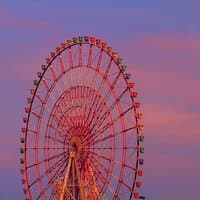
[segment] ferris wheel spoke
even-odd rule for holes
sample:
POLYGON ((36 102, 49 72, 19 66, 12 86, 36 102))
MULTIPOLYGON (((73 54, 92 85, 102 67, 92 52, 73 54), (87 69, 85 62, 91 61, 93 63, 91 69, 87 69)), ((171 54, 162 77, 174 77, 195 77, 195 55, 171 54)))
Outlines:
POLYGON ((64 86, 64 88, 67 88, 68 82, 66 77, 66 73, 65 68, 61 54, 58 58, 59 59, 59 63, 61 70, 62 75, 62 79, 64 86))
POLYGON ((28 185, 30 186, 28 187, 31 187, 40 180, 47 177, 45 176, 54 170, 58 167, 61 166, 62 162, 60 162, 64 159, 65 159, 67 158, 63 157, 62 158, 55 163, 55 164, 50 167, 51 168, 46 169, 44 173, 40 175, 41 176, 36 178, 38 179, 36 179, 28 185))
POLYGON ((111 112, 120 101, 120 100, 128 90, 128 88, 126 88, 120 95, 111 105, 112 106, 108 107, 104 114, 100 117, 99 117, 98 121, 102 123, 103 123, 109 113, 111 113, 111 112))
MULTIPOLYGON (((107 171, 107 170, 94 156, 93 159, 94 160, 96 161, 91 163, 98 163, 105 172, 115 179, 129 189, 129 191, 132 191, 132 187, 131 187, 122 180, 117 176, 112 173, 113 172, 107 171)), ((133 170, 137 170, 135 169, 130 166, 125 166, 127 165, 123 166, 131 169, 133 170)), ((114 163, 120 165, 121 167, 122 163, 114 161, 114 163)), ((95 169, 99 169, 98 165, 97 167, 96 165, 95 169)))
POLYGON ((89 85, 90 75, 90 70, 92 58, 93 46, 94 45, 90 45, 88 58, 87 62, 87 66, 86 79, 86 86, 89 85))
MULTIPOLYGON (((121 73, 122 72, 119 72, 112 84, 113 85, 109 87, 109 90, 106 95, 104 99, 104 102, 106 102, 110 95, 112 91, 113 90, 116 83, 121 73)), ((96 110, 97 113, 100 109, 101 111, 99 112, 102 112, 103 108, 103 107, 100 103, 98 107, 96 110)), ((96 125, 97 124, 94 124, 91 129, 91 132, 93 130, 96 125)), ((91 121, 90 121, 89 125, 93 122, 91 121)))
POLYGON ((92 82, 93 84, 93 88, 96 88, 97 79, 99 72, 101 62, 102 58, 103 50, 101 49, 99 56, 97 65, 95 70, 95 74, 92 82))
POLYGON ((61 168, 64 166, 62 164, 61 166, 60 164, 59 169, 56 170, 58 171, 56 171, 48 182, 46 186, 43 190, 43 191, 40 192, 36 199, 36 200, 40 200, 40 199, 44 192, 46 192, 49 188, 53 186, 53 184, 57 179, 57 177, 61 168))
POLYGON ((57 158, 67 153, 67 151, 60 153, 45 159, 31 165, 27 166, 27 169, 30 168, 37 166, 43 163, 48 162, 57 158))
POLYGON ((60 147, 27 147, 26 150, 54 150, 63 149, 63 146, 62 148, 60 147))
POLYGON ((103 133, 109 128, 115 124, 113 123, 115 123, 128 112, 135 106, 133 105, 130 107, 122 113, 113 119, 112 122, 107 123, 104 127, 95 132, 95 134, 91 134, 89 138, 90 139, 91 139, 96 135, 100 136, 102 133, 103 133))
POLYGON ((45 136, 45 138, 47 138, 55 142, 57 142, 61 144, 64 144, 63 140, 60 140, 60 139, 47 135, 49 136, 45 136))
MULTIPOLYGON (((105 120, 105 118, 106 120, 108 116, 107 115, 111 113, 111 112, 123 96, 128 90, 127 87, 120 95, 116 100, 110 107, 106 108, 107 109, 101 117, 99 115, 97 118, 94 124, 96 126, 98 126, 100 123, 101 121, 101 125, 105 120)), ((92 131, 91 132, 92 134, 92 131)))
MULTIPOLYGON (((97 135, 93 138, 93 142, 90 142, 87 144, 92 145, 104 142, 107 140, 111 139, 112 138, 116 138, 114 137, 120 136, 125 133, 129 132, 131 130, 136 129, 136 126, 134 126, 129 128, 128 128, 124 130, 122 130, 118 132, 114 133, 116 134, 111 134, 107 136, 100 138, 99 139, 99 135, 97 135)), ((132 132, 129 134, 133 134, 132 132)))
MULTIPOLYGON (((104 188, 106 188, 108 188, 110 192, 114 195, 114 191, 112 187, 110 186, 109 182, 110 182, 107 178, 102 175, 102 172, 99 168, 100 165, 101 167, 105 172, 105 167, 102 167, 102 164, 93 157, 90 162, 91 166, 94 166, 96 177, 97 181, 99 178, 103 184, 104 182, 104 188), (97 161, 96 162, 92 162, 93 159, 97 161)), ((112 172, 110 172, 106 174, 108 174, 108 175, 112 172)), ((104 192, 102 191, 100 191, 100 193, 104 192)), ((101 189, 102 190, 103 188, 101 189)))

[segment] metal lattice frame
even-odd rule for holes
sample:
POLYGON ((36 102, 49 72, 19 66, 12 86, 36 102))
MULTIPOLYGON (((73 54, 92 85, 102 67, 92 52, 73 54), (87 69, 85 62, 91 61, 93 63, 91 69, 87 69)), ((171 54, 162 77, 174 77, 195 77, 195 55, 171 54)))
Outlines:
POLYGON ((141 167, 143 160, 139 154, 144 152, 144 148, 140 146, 140 142, 144 142, 144 137, 140 132, 145 127, 138 122, 142 117, 141 113, 137 111, 141 103, 136 102, 137 92, 134 91, 135 83, 130 81, 130 74, 126 72, 128 66, 122 65, 122 60, 106 43, 92 37, 84 36, 86 37, 78 37, 61 44, 61 47, 56 48, 56 52, 51 52, 51 58, 46 59, 46 65, 42 65, 42 72, 37 73, 38 79, 33 81, 35 88, 30 90, 31 96, 28 100, 29 107, 25 108, 26 115, 23 119, 25 125, 22 129, 23 136, 20 141, 24 145, 21 149, 22 157, 20 161, 22 165, 21 172, 23 176, 22 180, 26 200, 53 199, 59 200, 70 199, 80 199, 84 200, 95 199, 136 199, 143 198, 137 191, 141 184, 140 178, 143 174, 141 167))

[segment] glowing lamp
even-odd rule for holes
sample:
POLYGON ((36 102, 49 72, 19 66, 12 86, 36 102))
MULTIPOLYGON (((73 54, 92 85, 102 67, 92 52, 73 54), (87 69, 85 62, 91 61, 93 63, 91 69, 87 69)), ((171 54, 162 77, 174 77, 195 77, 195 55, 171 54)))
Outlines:
POLYGON ((127 66, 122 66, 122 68, 121 68, 123 72, 127 70, 127 66))
POLYGON ((88 36, 84 36, 84 38, 85 42, 89 42, 89 37, 88 36))
POLYGON ((105 42, 102 42, 102 48, 105 49, 107 45, 105 42))
POLYGON ((139 188, 140 188, 142 184, 141 183, 140 181, 136 181, 136 187, 139 188))
POLYGON ((144 159, 139 159, 139 164, 142 165, 144 164, 144 159))
POLYGON ((37 80, 33 80, 33 83, 36 87, 38 85, 38 81, 37 80))
POLYGON ((83 37, 81 36, 78 37, 79 41, 79 42, 83 42, 83 37))
POLYGON ((134 198, 138 199, 139 197, 139 193, 138 192, 134 192, 134 198))
POLYGON ((25 128, 23 128, 21 129, 22 133, 26 133, 27 131, 27 129, 25 128))
POLYGON ((138 176, 143 176, 143 171, 142 170, 138 170, 138 176))
POLYGON ((29 118, 24 117, 23 120, 24 123, 27 123, 28 119, 29 118))
POLYGON ((135 102, 134 106, 136 107, 134 108, 140 108, 140 103, 139 102, 135 102))
POLYGON ((37 72, 38 79, 39 78, 41 78, 42 77, 42 73, 41 72, 37 72))
POLYGON ((51 52, 50 54, 52 59, 53 58, 55 57, 55 52, 51 52))
POLYGON ((46 66, 45 65, 41 65, 42 70, 46 70, 46 66))
POLYGON ((139 138, 140 142, 144 142, 144 135, 140 135, 139 138))
POLYGON ((142 115, 143 117, 142 113, 138 113, 136 114, 138 119, 142 119, 142 115))
POLYGON ((128 88, 134 88, 135 84, 136 83, 130 82, 132 83, 128 83, 128 88))
POLYGON ((110 53, 112 52, 112 47, 108 46, 107 48, 107 52, 110 53))
POLYGON ((23 191, 23 192, 25 195, 28 194, 28 190, 24 188, 23 191))
POLYGON ((20 148, 20 152, 22 155, 25 151, 23 147, 20 148))
POLYGON ((144 130, 144 125, 140 124, 138 126, 139 130, 144 130))
POLYGON ((96 45, 99 46, 100 46, 101 42, 101 40, 97 39, 96 41, 96 45))
POLYGON ((61 43, 61 48, 65 49, 64 48, 66 47, 66 44, 65 43, 61 43))
POLYGON ((21 164, 24 164, 24 158, 21 158, 20 161, 21 164))
POLYGON ((67 45, 72 45, 73 42, 71 40, 67 40, 67 45))
POLYGON ((112 52, 112 56, 115 58, 117 58, 118 54, 117 52, 112 52))
POLYGON ((118 64, 122 64, 122 58, 118 58, 117 61, 118 64))
POLYGON ((95 42, 95 38, 94 37, 90 37, 90 41, 93 45, 95 42))
POLYGON ((46 58, 46 63, 49 64, 51 60, 49 59, 51 58, 46 58))
POLYGON ((144 148, 142 147, 140 147, 140 153, 144 153, 144 148))
POLYGON ((78 42, 78 39, 74 37, 73 39, 72 37, 73 42, 76 43, 78 42))
POLYGON ((30 111, 30 109, 29 108, 24 108, 25 112, 25 113, 29 113, 30 111))
POLYGON ((22 136, 22 138, 20 138, 20 142, 23 143, 25 142, 25 140, 22 136))
POLYGON ((21 182, 23 185, 26 184, 26 180, 24 179, 22 179, 21 182))

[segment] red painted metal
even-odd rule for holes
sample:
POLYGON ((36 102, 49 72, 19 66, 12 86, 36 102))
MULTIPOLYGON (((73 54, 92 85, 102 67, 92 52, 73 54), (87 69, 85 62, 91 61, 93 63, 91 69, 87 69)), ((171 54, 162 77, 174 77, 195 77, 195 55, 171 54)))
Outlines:
MULTIPOLYGON (((143 125, 139 124, 138 120, 142 118, 142 114, 135 109, 140 108, 140 103, 134 101, 138 93, 131 91, 135 84, 128 79, 124 74, 125 68, 122 70, 122 59, 118 57, 117 53, 112 51, 112 48, 100 40, 93 37, 85 36, 83 37, 78 37, 61 44, 61 48, 57 46, 55 53, 51 53, 51 59, 46 59, 45 70, 38 75, 39 80, 35 81, 35 89, 30 89, 32 97, 28 99, 29 107, 25 108, 26 115, 23 119, 25 127, 22 128, 23 136, 23 157, 20 161, 22 165, 21 172, 23 175, 22 184, 26 186, 24 192, 28 199, 33 200, 46 200, 56 196, 54 189, 58 181, 58 177, 64 177, 69 159, 69 150, 73 142, 77 142, 77 160, 80 171, 79 179, 85 183, 90 183, 86 188, 91 191, 90 187, 99 192, 98 195, 93 192, 87 192, 87 199, 98 199, 98 196, 109 196, 116 200, 138 198, 140 194, 134 190, 142 186, 139 178, 143 175, 143 171, 138 167, 144 163, 140 156, 143 151, 140 146, 139 142, 141 142, 139 131, 143 129, 143 125)), ((69 185, 72 184, 72 171, 70 171, 69 178, 69 185)), ((76 189, 76 198, 80 198, 80 191, 76 189)), ((69 187, 70 195, 75 195, 69 187)))

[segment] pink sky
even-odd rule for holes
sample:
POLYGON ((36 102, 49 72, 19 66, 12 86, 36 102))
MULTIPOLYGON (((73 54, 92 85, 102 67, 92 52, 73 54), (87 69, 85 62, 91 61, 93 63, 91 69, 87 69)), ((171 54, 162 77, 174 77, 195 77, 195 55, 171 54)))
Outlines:
POLYGON ((23 109, 26 105, 26 99, 29 94, 29 89, 32 85, 32 81, 44 60, 60 43, 74 36, 89 34, 101 38, 113 46, 128 64, 128 71, 132 73, 139 94, 138 98, 142 105, 141 109, 144 115, 145 133, 145 165, 142 191, 151 200, 200 200, 199 184, 200 168, 199 154, 200 150, 199 146, 200 140, 200 109, 199 105, 200 99, 199 87, 200 83, 200 29, 199 14, 200 4, 196 1, 167 1, 159 2, 155 0, 150 2, 138 1, 129 1, 125 4, 113 1, 95 3, 91 1, 66 3, 62 0, 59 5, 50 0, 48 5, 41 3, 29 3, 23 1, 19 3, 12 1, 0 3, 0 36, 0 60, 1 64, 0 83, 1 98, 0 111, 1 128, 0 155, 1 166, 0 199, 5 200, 14 199, 19 200, 23 198, 20 182, 21 177, 19 171, 19 136, 22 125, 23 109), (79 12, 74 11, 75 6, 79 12), (4 184, 4 176, 6 179, 4 184))

